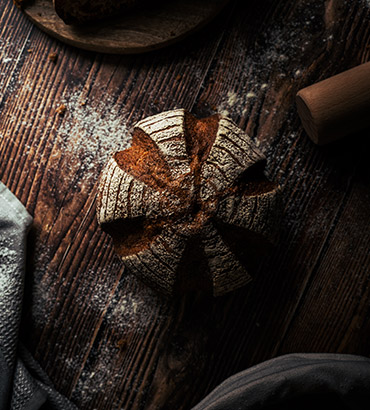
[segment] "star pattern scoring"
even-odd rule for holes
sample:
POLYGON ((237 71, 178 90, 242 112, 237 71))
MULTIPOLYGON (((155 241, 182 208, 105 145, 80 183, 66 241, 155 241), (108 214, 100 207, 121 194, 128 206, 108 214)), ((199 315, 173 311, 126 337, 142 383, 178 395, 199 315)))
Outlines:
POLYGON ((260 238, 271 240, 276 233, 279 210, 280 188, 264 176, 265 158, 247 134, 236 126, 230 118, 219 115, 198 119, 182 109, 162 113, 140 121, 134 128, 131 148, 115 153, 102 172, 99 189, 97 215, 99 224, 112 236, 116 250, 129 270, 166 295, 190 289, 211 289, 216 297, 245 285, 252 278, 248 271, 248 244, 260 238))

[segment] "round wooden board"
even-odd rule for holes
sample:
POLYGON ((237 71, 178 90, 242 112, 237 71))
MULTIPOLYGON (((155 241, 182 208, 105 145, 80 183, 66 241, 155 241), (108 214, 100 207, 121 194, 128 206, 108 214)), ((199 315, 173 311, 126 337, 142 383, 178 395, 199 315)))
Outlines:
POLYGON ((119 17, 81 27, 66 25, 56 13, 51 0, 35 0, 23 9, 25 13, 35 25, 50 35, 66 43, 83 49, 107 53, 122 54, 140 53, 157 49, 176 42, 203 26, 219 13, 230 0, 176 0, 160 2, 155 6, 147 6, 143 9, 136 10, 119 17))

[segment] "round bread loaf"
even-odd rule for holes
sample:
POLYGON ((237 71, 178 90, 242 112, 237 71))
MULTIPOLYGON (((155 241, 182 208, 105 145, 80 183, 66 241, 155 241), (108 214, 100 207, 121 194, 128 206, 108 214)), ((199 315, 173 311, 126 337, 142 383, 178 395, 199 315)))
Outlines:
POLYGON ((275 237, 279 212, 279 187, 264 177, 265 158, 245 132, 240 129, 228 118, 218 115, 200 119, 181 109, 161 113, 142 120, 134 127, 131 148, 115 153, 102 172, 99 187, 97 210, 98 221, 102 228, 112 236, 115 248, 129 270, 157 289, 168 295, 189 290, 209 289, 216 297, 244 285, 250 280, 249 265, 266 243, 275 237))
POLYGON ((58 15, 67 24, 81 24, 113 16, 117 13, 126 10, 128 10, 140 3, 140 0, 61 0, 53 0, 54 7, 58 15))

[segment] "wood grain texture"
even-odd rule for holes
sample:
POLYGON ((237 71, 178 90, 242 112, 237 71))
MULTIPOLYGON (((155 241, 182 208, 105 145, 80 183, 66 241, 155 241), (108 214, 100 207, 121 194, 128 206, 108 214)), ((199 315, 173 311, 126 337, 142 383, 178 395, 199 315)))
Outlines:
POLYGON ((365 148, 368 130, 326 147, 315 147, 303 130, 295 108, 294 97, 300 88, 370 60, 370 13, 368 2, 252 0, 232 2, 223 15, 202 31, 176 46, 145 55, 129 56, 111 56, 76 50, 41 33, 10 1, 0 3, 0 178, 23 203, 35 219, 29 242, 30 255, 24 309, 23 340, 61 392, 70 397, 82 409, 189 409, 217 384, 233 373, 282 353, 295 352, 337 352, 370 355, 369 322, 370 307, 369 284, 369 164, 365 148), (256 264, 253 283, 217 300, 194 293, 171 303, 164 300, 127 273, 114 254, 111 241, 97 226, 95 213, 98 176, 110 152, 123 148, 130 141, 126 129, 143 118, 173 108, 185 108, 200 116, 222 110, 248 133, 267 157, 267 175, 281 184, 284 196, 284 214, 278 242, 266 258, 256 264), (48 59, 51 51, 59 54, 56 64, 48 59), (64 116, 55 112, 62 103, 67 107, 64 116))
POLYGON ((86 50, 108 53, 121 54, 141 53, 158 49, 175 43, 199 29, 215 17, 230 0, 204 0, 200 3, 194 0, 161 1, 154 5, 145 4, 136 10, 132 10, 116 18, 87 23, 83 25, 66 25, 62 19, 56 13, 53 4, 50 0, 35 0, 25 6, 24 11, 31 21, 48 34, 70 45, 86 50))

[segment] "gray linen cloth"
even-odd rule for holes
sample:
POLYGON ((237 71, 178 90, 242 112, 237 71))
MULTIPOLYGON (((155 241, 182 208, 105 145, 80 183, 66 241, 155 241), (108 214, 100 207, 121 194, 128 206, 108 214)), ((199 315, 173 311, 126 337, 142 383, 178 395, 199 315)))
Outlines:
MULTIPOLYGON (((337 354, 303 354, 285 355, 263 362, 227 379, 196 406, 192 410, 297 410, 312 409, 316 407, 339 410, 366 410, 370 408, 370 359, 361 356, 337 354)), ((55 390, 44 372, 18 340, 22 306, 25 269, 26 247, 26 236, 33 219, 18 200, 0 181, 0 409, 25 410, 76 410, 75 406, 55 390)))
POLYGON ((19 329, 21 318, 25 269, 27 233, 32 223, 32 218, 16 197, 0 181, 0 409, 29 410, 39 409, 62 410, 72 410, 77 408, 54 389, 50 381, 40 367, 18 340, 19 329))

